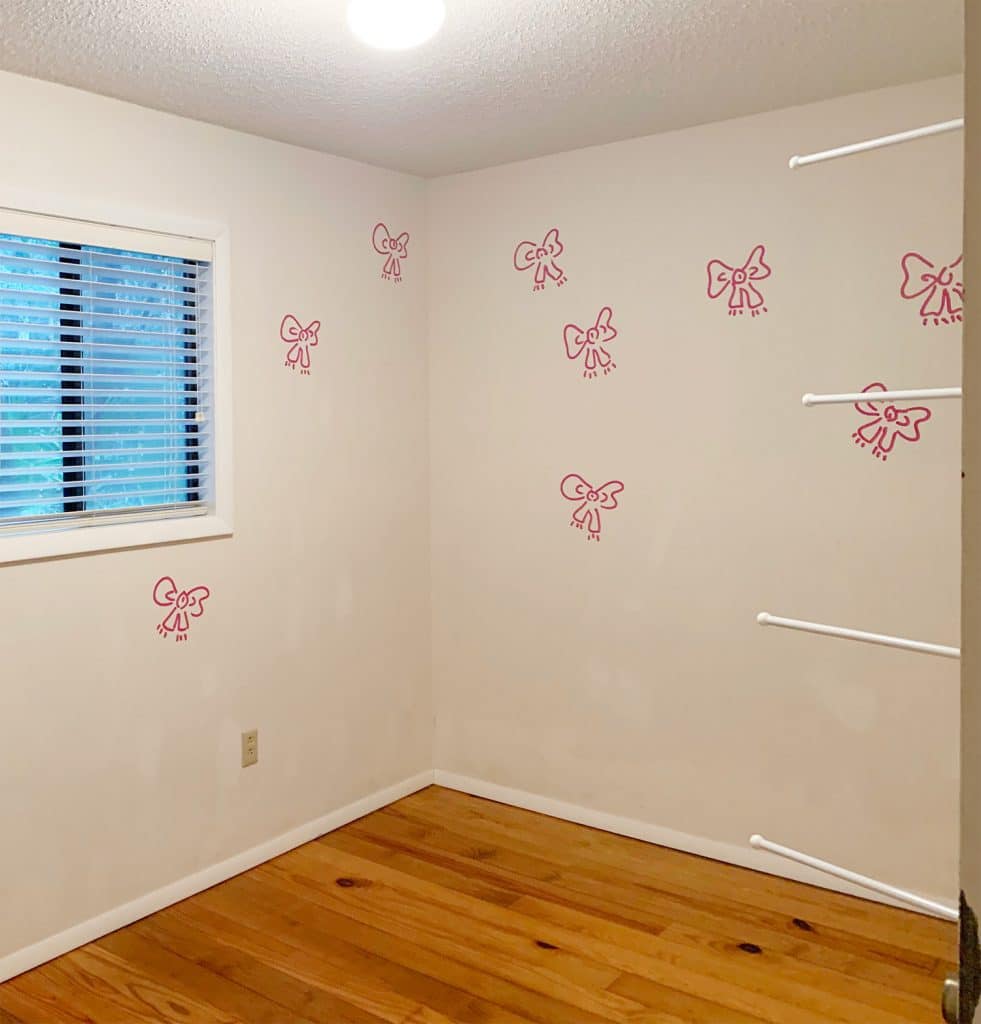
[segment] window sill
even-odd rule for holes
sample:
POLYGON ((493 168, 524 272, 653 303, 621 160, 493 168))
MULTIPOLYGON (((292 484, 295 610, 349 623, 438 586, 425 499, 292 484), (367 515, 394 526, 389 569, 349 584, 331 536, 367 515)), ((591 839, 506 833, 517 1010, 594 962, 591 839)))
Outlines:
POLYGON ((233 536, 231 524, 213 514, 189 518, 75 528, 63 531, 0 537, 0 565, 42 560, 216 538, 233 536))

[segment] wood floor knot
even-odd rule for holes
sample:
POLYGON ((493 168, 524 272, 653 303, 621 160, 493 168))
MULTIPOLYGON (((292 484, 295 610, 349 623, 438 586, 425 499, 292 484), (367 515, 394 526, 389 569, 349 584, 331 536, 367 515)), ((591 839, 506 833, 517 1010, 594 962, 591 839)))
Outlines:
POLYGON ((367 880, 347 877, 341 877, 336 879, 336 885, 343 888, 365 888, 370 887, 371 882, 367 880))
POLYGON ((494 858, 498 852, 496 848, 486 847, 477 847, 468 851, 468 856, 472 859, 479 861, 485 861, 494 858))

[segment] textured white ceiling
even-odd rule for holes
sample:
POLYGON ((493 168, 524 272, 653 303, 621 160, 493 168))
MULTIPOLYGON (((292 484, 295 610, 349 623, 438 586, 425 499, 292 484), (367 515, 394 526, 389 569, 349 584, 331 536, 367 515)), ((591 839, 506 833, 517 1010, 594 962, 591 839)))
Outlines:
POLYGON ((449 0, 446 26, 435 40, 409 53, 371 52, 348 34, 343 0, 0 0, 0 68, 58 81, 179 114, 429 177, 826 98, 961 71, 963 0, 449 0))

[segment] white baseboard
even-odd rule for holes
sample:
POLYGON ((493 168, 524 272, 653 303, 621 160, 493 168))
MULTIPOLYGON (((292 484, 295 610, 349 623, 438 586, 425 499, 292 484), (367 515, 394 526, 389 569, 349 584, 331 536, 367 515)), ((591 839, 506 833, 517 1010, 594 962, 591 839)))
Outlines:
POLYGON ((189 897, 341 827, 410 794, 434 784, 434 773, 430 770, 404 780, 216 864, 0 959, 0 983, 189 897))
MULTIPOLYGON (((912 908, 806 867, 751 848, 748 844, 744 847, 676 831, 648 823, 587 808, 540 795, 438 769, 434 772, 436 785, 561 819, 707 858, 808 884, 908 910, 912 908)), ((956 911, 958 907, 957 901, 935 896, 927 896, 933 900, 956 911)))

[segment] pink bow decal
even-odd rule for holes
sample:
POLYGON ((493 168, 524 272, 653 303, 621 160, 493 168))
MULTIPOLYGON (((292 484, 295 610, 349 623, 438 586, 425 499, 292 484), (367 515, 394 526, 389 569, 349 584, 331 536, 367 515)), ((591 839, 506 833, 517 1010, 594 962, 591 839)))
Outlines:
POLYGON ((619 481, 609 481, 596 489, 578 474, 568 474, 561 482, 560 489, 563 496, 568 500, 578 503, 578 507, 574 510, 570 525, 580 530, 587 529, 587 540, 599 541, 602 527, 600 510, 612 510, 618 508, 617 495, 624 490, 624 484, 619 481))
POLYGON ((714 300, 729 290, 728 311, 730 316, 743 315, 748 308, 754 318, 767 311, 764 298, 756 285, 771 275, 771 268, 765 261, 765 247, 761 244, 754 248, 745 262, 740 267, 733 267, 717 259, 713 259, 707 264, 708 282, 708 296, 714 300))
POLYGON ((560 287, 568 281, 565 273, 555 261, 564 252, 564 247, 559 238, 558 228, 553 228, 546 235, 541 244, 528 241, 521 241, 514 251, 513 262, 515 269, 523 272, 535 267, 533 291, 540 291, 544 289, 548 279, 552 279, 560 287))
MULTIPOLYGON (((918 442, 921 438, 920 426, 931 418, 932 414, 928 408, 918 406, 903 408, 881 402, 857 402, 855 408, 870 420, 855 431, 852 436, 856 444, 863 448, 871 445, 874 456, 884 462, 893 450, 898 438, 913 443, 918 442)), ((875 382, 863 389, 863 393, 888 390, 884 384, 875 382)))
POLYGON ((587 379, 596 378, 600 368, 606 376, 616 368, 616 364, 605 347, 618 336, 618 332, 612 325, 612 308, 604 307, 600 312, 593 326, 585 330, 575 324, 567 324, 564 329, 564 338, 567 357, 571 360, 576 360, 585 353, 583 376, 587 379))
POLYGON ((210 591, 207 587, 201 586, 185 591, 179 589, 172 577, 164 576, 156 582, 153 592, 153 601, 159 606, 171 609, 157 627, 158 633, 164 638, 173 633, 177 642, 185 641, 188 635, 190 618, 198 618, 203 614, 205 601, 210 597, 210 591))
POLYGON ((307 327, 303 327, 295 316, 288 314, 283 319, 281 325, 281 340, 291 346, 286 357, 285 365, 294 370, 298 364, 301 368, 301 375, 310 375, 311 360, 309 348, 319 345, 319 331, 321 324, 319 320, 312 321, 307 327))
POLYGON ((934 325, 949 324, 962 320, 964 290, 961 271, 962 255, 949 265, 937 266, 917 252, 908 252, 902 257, 903 280, 900 291, 903 298, 910 299, 924 298, 918 310, 924 327, 932 320, 934 325))
POLYGON ((393 239, 385 223, 379 222, 373 230, 372 243, 375 251, 387 257, 381 274, 384 280, 393 280, 397 283, 401 281, 401 260, 407 258, 407 247, 410 237, 408 232, 404 232, 397 237, 393 239))

